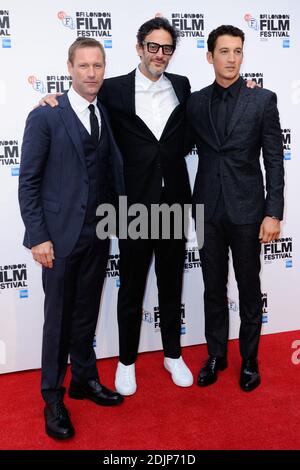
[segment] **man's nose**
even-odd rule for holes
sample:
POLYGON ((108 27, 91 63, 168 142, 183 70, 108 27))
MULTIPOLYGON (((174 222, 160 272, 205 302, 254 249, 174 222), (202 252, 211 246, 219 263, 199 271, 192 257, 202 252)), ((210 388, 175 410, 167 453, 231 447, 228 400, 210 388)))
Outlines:
POLYGON ((95 71, 93 66, 92 66, 88 68, 88 75, 90 76, 94 76, 95 75, 95 71))
POLYGON ((161 47, 160 47, 156 54, 157 56, 162 57, 163 57, 164 53, 163 55, 163 51, 161 47))

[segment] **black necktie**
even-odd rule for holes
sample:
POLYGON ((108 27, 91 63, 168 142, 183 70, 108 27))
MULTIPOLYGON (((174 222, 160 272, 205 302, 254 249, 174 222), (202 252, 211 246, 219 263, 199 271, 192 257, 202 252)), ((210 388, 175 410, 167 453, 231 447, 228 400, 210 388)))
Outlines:
POLYGON ((222 144, 224 141, 226 136, 227 120, 227 106, 228 94, 228 90, 225 89, 222 94, 217 111, 217 115, 216 124, 217 132, 221 142, 222 144))
POLYGON ((94 145, 97 146, 99 137, 99 126, 98 119, 95 113, 95 108, 93 104, 90 104, 88 107, 90 111, 90 118, 91 134, 91 138, 94 145))

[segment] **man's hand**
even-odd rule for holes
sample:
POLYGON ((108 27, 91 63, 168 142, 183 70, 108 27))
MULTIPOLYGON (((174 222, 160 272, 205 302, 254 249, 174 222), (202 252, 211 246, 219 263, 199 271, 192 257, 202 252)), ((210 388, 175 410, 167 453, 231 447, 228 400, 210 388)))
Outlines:
POLYGON ((47 104, 51 106, 52 107, 56 107, 58 104, 58 102, 56 98, 57 97, 63 94, 64 93, 57 93, 55 94, 48 94, 40 100, 38 106, 46 106, 47 104))
POLYGON ((47 268, 53 268, 54 252, 53 245, 51 241, 47 241, 43 243, 42 243, 31 248, 32 255, 34 260, 41 264, 43 266, 47 268))
MULTIPOLYGON (((261 85, 252 80, 247 80, 246 83, 247 87, 253 89, 257 87, 261 88, 261 85)), ((46 95, 49 96, 53 96, 51 95, 46 95)))
POLYGON ((273 217, 266 216, 263 220, 261 225, 260 228, 259 237, 260 243, 268 243, 275 240, 279 238, 280 232, 280 221, 276 219, 271 218, 273 217))

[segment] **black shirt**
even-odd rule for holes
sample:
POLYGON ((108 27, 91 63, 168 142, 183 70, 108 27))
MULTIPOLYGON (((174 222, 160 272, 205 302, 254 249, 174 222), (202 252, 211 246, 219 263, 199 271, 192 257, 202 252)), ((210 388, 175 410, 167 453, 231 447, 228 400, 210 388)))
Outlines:
POLYGON ((212 104, 211 109, 213 122, 216 126, 217 120, 217 115, 219 107, 224 92, 226 89, 228 94, 227 97, 227 102, 226 123, 227 127, 230 121, 233 111, 235 107, 240 90, 243 81, 243 77, 239 77, 234 83, 227 88, 225 88, 220 85, 215 81, 213 87, 212 104))

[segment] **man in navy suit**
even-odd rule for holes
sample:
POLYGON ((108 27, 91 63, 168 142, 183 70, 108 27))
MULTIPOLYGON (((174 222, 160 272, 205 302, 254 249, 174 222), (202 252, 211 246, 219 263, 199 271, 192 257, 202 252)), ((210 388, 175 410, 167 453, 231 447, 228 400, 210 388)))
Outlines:
POLYGON ((261 383, 257 360, 262 318, 262 299, 260 287, 260 243, 269 243, 279 237, 280 221, 283 216, 283 199, 284 177, 282 138, 276 96, 273 92, 257 87, 249 89, 239 74, 243 56, 244 33, 234 26, 224 25, 212 31, 208 38, 208 62, 213 65, 215 73, 215 83, 193 94, 188 101, 187 114, 199 154, 199 164, 195 182, 193 204, 204 204, 204 245, 200 252, 204 283, 205 331, 209 356, 198 377, 198 385, 207 386, 217 381, 217 371, 227 368, 227 347, 229 324, 229 317, 227 293, 228 263, 228 252, 230 247, 238 287, 241 324, 239 336, 240 353, 242 358, 240 385, 244 391, 252 391, 261 383), (265 168, 266 184, 265 192, 260 162, 261 149, 265 168))
POLYGON ((109 202, 112 194, 124 194, 122 157, 114 139, 105 108, 97 100, 97 94, 102 84, 105 68, 105 53, 101 44, 93 39, 78 38, 69 48, 68 69, 72 79, 72 86, 68 93, 58 97, 58 107, 39 107, 29 114, 26 124, 23 143, 19 185, 19 198, 21 213, 26 229, 24 243, 31 251, 34 259, 42 265, 43 286, 45 294, 42 357, 42 395, 46 403, 44 412, 46 434, 58 439, 70 438, 75 432, 63 400, 65 390, 62 386, 66 372, 68 355, 70 355, 72 378, 69 390, 69 397, 77 399, 87 398, 100 405, 116 405, 122 403, 124 397, 100 384, 93 344, 103 282, 105 277, 109 246, 109 239, 100 240, 96 234, 96 209, 99 204, 109 202))

